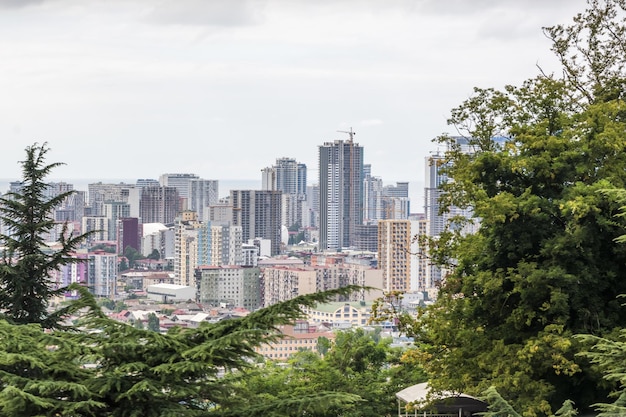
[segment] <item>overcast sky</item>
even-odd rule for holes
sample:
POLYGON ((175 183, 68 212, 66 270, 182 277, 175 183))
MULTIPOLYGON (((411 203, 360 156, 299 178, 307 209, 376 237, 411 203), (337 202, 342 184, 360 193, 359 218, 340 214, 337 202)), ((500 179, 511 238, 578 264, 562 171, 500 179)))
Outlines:
POLYGON ((36 141, 50 143, 49 160, 68 164, 54 172, 54 178, 156 178, 164 172, 193 172, 207 179, 260 179, 260 170, 280 157, 292 157, 308 165, 310 182, 316 177, 318 144, 348 137, 336 131, 354 128, 356 142, 365 147, 365 162, 372 164, 372 173, 386 181, 424 181, 424 157, 437 148, 430 140, 444 132, 455 133, 446 123, 450 110, 472 94, 472 87, 497 87, 519 83, 538 74, 537 64, 547 72, 559 71, 541 27, 566 22, 585 8, 585 0, 101 0, 0 0, 0 178, 19 178, 23 149, 36 141))

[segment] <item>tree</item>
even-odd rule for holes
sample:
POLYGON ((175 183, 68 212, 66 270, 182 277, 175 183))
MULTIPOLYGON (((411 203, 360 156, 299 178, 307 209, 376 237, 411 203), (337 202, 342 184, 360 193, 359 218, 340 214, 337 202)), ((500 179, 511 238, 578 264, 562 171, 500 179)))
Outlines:
POLYGON ((76 308, 85 313, 78 326, 82 331, 58 330, 45 334, 38 324, 14 325, 0 320, 0 416, 29 415, 62 415, 100 417, 176 416, 303 415, 338 415, 328 410, 353 409, 360 396, 332 390, 308 390, 281 397, 262 395, 252 398, 241 396, 240 382, 257 369, 255 348, 278 338, 277 326, 293 322, 302 317, 301 306, 311 306, 354 291, 355 287, 304 296, 254 312, 246 317, 202 324, 197 328, 174 328, 164 334, 114 321, 104 315, 86 288, 75 285, 70 288, 79 292, 82 298, 74 302, 76 308))
POLYGON ((80 334, 82 345, 89 348, 84 357, 99 365, 85 384, 96 400, 104 404, 98 415, 114 417, 174 415, 178 416, 215 415, 271 415, 270 411, 279 409, 306 410, 343 405, 347 406, 357 400, 355 396, 325 391, 315 391, 303 397, 267 398, 253 404, 245 397, 235 396, 239 391, 237 384, 249 369, 254 369, 255 347, 279 338, 278 325, 291 323, 302 316, 301 306, 328 301, 333 297, 355 291, 355 286, 342 289, 303 296, 256 311, 243 318, 224 320, 214 324, 204 323, 198 328, 173 328, 166 334, 138 328, 109 320, 95 308, 83 324, 88 329, 98 329, 98 332, 85 332, 80 334))
POLYGON ((158 332, 160 331, 160 321, 158 317, 155 313, 149 313, 147 317, 148 317, 147 328, 148 330, 158 332))
POLYGON ((26 148, 26 159, 21 162, 22 170, 22 191, 9 193, 0 199, 0 218, 10 232, 0 235, 0 241, 6 249, 3 253, 0 268, 0 310, 4 311, 4 318, 15 323, 39 323, 46 327, 56 327, 64 315, 69 313, 69 307, 49 313, 47 309, 50 299, 67 291, 50 280, 51 274, 63 265, 81 262, 71 254, 90 234, 73 235, 65 224, 56 243, 57 248, 52 252, 46 244, 45 235, 55 227, 55 223, 51 216, 52 210, 74 192, 66 192, 51 198, 46 197, 47 184, 45 180, 52 170, 62 163, 46 164, 45 159, 49 149, 46 143, 40 145, 36 143, 26 148))
MULTIPOLYGON (((308 396, 312 392, 333 392, 358 399, 347 404, 331 404, 322 409, 314 409, 306 414, 315 417, 343 415, 347 417, 391 415, 398 411, 395 393, 409 385, 423 381, 424 375, 401 364, 401 353, 399 349, 391 348, 389 340, 378 340, 374 334, 355 329, 339 332, 334 342, 330 342, 328 350, 324 356, 312 351, 302 351, 294 354, 288 362, 279 366, 269 361, 261 368, 253 369, 240 380, 241 391, 237 398, 245 398, 252 403, 262 402, 266 399, 296 398, 300 396, 308 396)), ((297 409, 272 410, 272 416, 292 416, 303 415, 297 409)))
POLYGON ((104 405, 97 401, 86 385, 93 372, 84 366, 79 360, 84 347, 75 339, 75 333, 58 331, 51 334, 43 332, 39 324, 12 325, 4 320, 0 320, 0 416, 11 416, 60 415, 83 416, 93 415, 104 405))
POLYGON ((136 261, 140 259, 143 259, 143 255, 138 251, 134 248, 130 246, 127 246, 124 251, 124 255, 128 261, 128 267, 132 269, 136 266, 136 261))
POLYGON ((120 262, 118 266, 118 271, 121 272, 127 271, 129 269, 128 264, 125 257, 122 257, 120 262))
POLYGON ((580 338, 590 344, 590 348, 584 353, 593 363, 599 367, 603 374, 605 380, 609 382, 614 389, 611 396, 615 400, 612 402, 604 402, 595 404, 596 409, 600 411, 599 416, 604 417, 626 414, 626 380, 624 371, 626 362, 626 329, 621 328, 616 335, 608 335, 605 337, 599 337, 591 335, 581 335, 580 338))
POLYGON ((582 410, 606 397, 606 384, 585 358, 576 355, 582 349, 574 334, 585 333, 601 336, 626 323, 626 315, 616 295, 626 293, 626 250, 614 239, 623 234, 624 222, 614 217, 621 205, 604 191, 626 187, 626 104, 624 100, 624 21, 625 1, 591 1, 587 11, 577 16, 572 25, 545 29, 554 42, 553 49, 562 59, 565 75, 561 80, 545 73, 518 86, 507 86, 503 91, 477 88, 474 95, 453 110, 449 121, 469 144, 462 147, 454 137, 444 136, 437 139, 449 148, 442 168, 451 180, 443 186, 445 207, 471 207, 481 226, 477 234, 465 235, 453 226, 433 243, 433 258, 449 270, 435 304, 421 315, 415 328, 422 348, 421 362, 431 377, 431 385, 436 389, 479 394, 494 384, 505 398, 514 398, 513 405, 528 415, 548 415, 567 398, 575 398, 582 410), (504 141, 493 140, 499 135, 504 141))
POLYGON ((158 250, 157 249, 153 249, 149 256, 146 258, 154 260, 159 260, 160 258, 160 254, 158 250))

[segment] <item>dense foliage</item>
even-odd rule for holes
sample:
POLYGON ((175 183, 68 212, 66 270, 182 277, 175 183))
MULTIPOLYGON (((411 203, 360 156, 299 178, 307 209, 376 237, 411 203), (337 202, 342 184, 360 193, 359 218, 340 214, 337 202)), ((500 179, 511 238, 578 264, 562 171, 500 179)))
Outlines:
POLYGON ((289 323, 301 317, 301 307, 328 301, 337 294, 345 295, 356 288, 349 288, 304 296, 254 312, 243 318, 224 320, 214 324, 205 323, 198 328, 176 328, 165 334, 138 328, 106 318, 85 289, 76 287, 82 294, 76 306, 86 308, 89 312, 80 323, 80 331, 57 330, 47 333, 38 325, 13 325, 0 320, 0 416, 37 415, 146 417, 153 416, 248 415, 269 415, 264 412, 272 409, 275 415, 293 415, 294 409, 311 416, 337 415, 328 410, 352 409, 354 404, 364 399, 353 390, 337 389, 330 383, 306 393, 294 390, 277 397, 259 395, 253 403, 241 395, 241 384, 247 373, 256 369, 254 348, 280 336, 276 331, 278 325, 289 323), (275 414, 282 409, 285 414, 275 414))
POLYGON ((64 224, 53 252, 46 244, 46 236, 56 225, 51 216, 53 209, 71 195, 71 191, 49 198, 46 192, 49 186, 45 180, 52 170, 62 164, 58 163, 45 164, 46 155, 49 150, 46 144, 35 144, 26 148, 26 158, 22 163, 22 189, 18 192, 8 193, 0 199, 0 218, 9 233, 0 235, 0 246, 4 246, 0 268, 0 308, 5 319, 18 324, 31 323, 39 323, 46 327, 55 327, 64 315, 68 313, 67 309, 58 310, 53 313, 48 313, 48 304, 53 297, 64 294, 66 289, 50 280, 52 273, 58 270, 63 265, 80 261, 70 254, 86 239, 87 234, 74 236, 64 224))
MULTIPOLYGON (((240 392, 237 398, 253 404, 266 404, 267 400, 276 401, 301 397, 306 398, 317 392, 338 392, 357 397, 360 401, 349 404, 334 404, 324 409, 310 411, 307 415, 322 417, 327 416, 365 417, 370 416, 375 417, 394 414, 397 410, 395 393, 411 385, 425 380, 425 375, 414 368, 404 366, 403 353, 399 348, 391 348, 388 340, 378 338, 378 332, 370 333, 355 329, 338 333, 325 355, 307 351, 298 352, 286 365, 269 362, 247 374, 239 383, 240 392)), ((257 415, 278 416, 294 416, 303 415, 301 409, 285 407, 281 408, 268 409, 257 415)))
POLYGON ((618 216, 620 204, 609 191, 626 188, 626 73, 625 2, 618 0, 591 0, 587 11, 577 16, 572 25, 544 29, 563 65, 564 78, 543 74, 518 86, 508 86, 502 91, 475 88, 475 95, 453 110, 450 121, 469 144, 463 147, 457 137, 442 136, 439 141, 447 146, 446 161, 442 168, 451 180, 444 187, 444 206, 471 207, 481 226, 477 234, 463 235, 458 227, 452 227, 438 239, 433 257, 449 270, 435 305, 419 318, 418 328, 425 351, 421 361, 429 372, 433 387, 479 394, 492 386, 526 415, 550 415, 569 397, 582 409, 605 399, 608 385, 586 358, 576 355, 582 348, 575 334, 605 335, 626 324, 626 312, 617 296, 626 293, 626 248, 615 240, 624 233, 624 220, 618 216))

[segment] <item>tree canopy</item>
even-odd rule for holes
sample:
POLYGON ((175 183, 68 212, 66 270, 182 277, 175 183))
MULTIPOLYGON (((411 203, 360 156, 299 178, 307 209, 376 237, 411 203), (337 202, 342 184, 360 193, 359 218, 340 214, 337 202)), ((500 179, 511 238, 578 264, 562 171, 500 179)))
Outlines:
POLYGON ((120 417, 183 416, 215 415, 220 416, 250 415, 291 415, 295 409, 308 415, 331 415, 328 410, 349 409, 363 398, 353 391, 335 390, 330 383, 306 393, 294 391, 283 396, 259 395, 253 403, 241 394, 241 381, 257 369, 255 347, 281 337, 276 326, 293 322, 302 316, 301 307, 329 301, 333 297, 355 291, 354 287, 303 296, 251 313, 247 317, 224 320, 212 324, 204 323, 198 328, 175 328, 164 334, 114 321, 106 317, 86 289, 73 286, 82 296, 74 305, 89 312, 76 326, 82 331, 56 330, 50 333, 42 332, 39 324, 12 325, 0 319, 0 416, 31 415, 50 415, 120 417), (282 409, 284 414, 275 414, 282 409))
POLYGON ((582 349, 574 334, 604 335, 626 324, 626 312, 617 296, 626 293, 626 248, 615 240, 624 233, 624 219, 617 216, 621 204, 608 191, 626 188, 626 116, 624 63, 626 59, 625 1, 618 0, 590 0, 586 11, 576 16, 571 25, 544 28, 563 67, 563 77, 543 73, 519 86, 508 86, 501 91, 489 88, 475 88, 474 95, 453 110, 449 121, 464 138, 442 136, 437 140, 448 147, 442 169, 450 179, 443 187, 443 207, 471 207, 480 225, 478 233, 465 235, 453 227, 440 236, 432 256, 449 269, 435 304, 420 317, 418 325, 423 346, 422 362, 431 377, 434 388, 479 394, 493 385, 525 415, 549 415, 569 397, 583 409, 605 398, 607 385, 586 358, 575 355, 582 349))
POLYGON ((64 223, 58 238, 56 247, 52 251, 46 244, 46 236, 56 225, 51 215, 53 209, 74 192, 70 191, 48 198, 46 192, 49 186, 46 179, 52 170, 62 163, 46 163, 46 156, 49 151, 47 144, 35 144, 26 148, 26 159, 21 162, 22 170, 22 186, 20 192, 11 192, 0 198, 0 218, 7 229, 8 234, 0 234, 0 242, 4 248, 0 270, 0 308, 5 319, 18 324, 29 323, 39 323, 46 327, 54 327, 69 310, 61 309, 49 314, 47 309, 49 301, 54 297, 64 293, 67 289, 49 279, 63 265, 80 262, 72 253, 86 238, 88 234, 74 235, 64 223))
MULTIPOLYGON (((395 393, 410 385, 424 381, 425 375, 406 365, 402 349, 390 347, 390 341, 378 338, 376 332, 366 332, 360 328, 337 332, 335 340, 330 343, 324 355, 309 351, 298 352, 285 364, 278 364, 267 362, 248 373, 239 382, 240 392, 237 398, 244 398, 251 404, 265 403, 269 399, 276 401, 301 397, 309 398, 312 392, 335 392, 358 401, 344 403, 336 403, 324 408, 309 411, 306 415, 318 417, 342 415, 348 417, 360 417, 389 415, 398 411, 395 393)), ((264 411, 263 415, 284 416, 300 416, 304 414, 297 408, 277 408, 264 411)))

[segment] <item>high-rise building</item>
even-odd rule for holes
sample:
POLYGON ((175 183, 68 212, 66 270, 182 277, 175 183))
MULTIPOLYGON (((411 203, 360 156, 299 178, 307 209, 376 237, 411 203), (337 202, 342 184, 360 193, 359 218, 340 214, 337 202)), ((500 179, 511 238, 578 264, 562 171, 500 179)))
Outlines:
POLYGON ((109 223, 107 218, 104 216, 84 216, 82 220, 82 227, 81 229, 82 233, 90 233, 86 240, 86 244, 90 246, 97 241, 104 241, 108 240, 109 235, 108 230, 109 223))
POLYGON ((445 163, 444 155, 437 153, 426 157, 425 192, 425 206, 424 206, 426 217, 429 222, 429 227, 428 234, 431 236, 439 236, 444 229, 446 218, 444 214, 439 212, 440 208, 440 200, 443 191, 440 187, 447 181, 447 175, 440 170, 445 163))
POLYGON ((139 203, 139 213, 142 223, 161 223, 165 224, 173 222, 179 212, 179 197, 177 189, 173 187, 163 186, 149 186, 141 189, 139 203))
POLYGON ((257 238, 269 239, 271 242, 271 255, 278 255, 281 251, 281 239, 282 193, 279 191, 257 190, 231 190, 230 197, 230 201, 233 207, 233 224, 242 227, 242 238, 244 242, 257 238))
MULTIPOLYGON (((453 225, 449 225, 450 220, 456 218, 464 218, 469 219, 473 218, 473 212, 472 208, 448 207, 446 211, 442 212, 440 203, 443 192, 442 185, 446 183, 449 179, 443 168, 447 163, 444 155, 437 153, 426 158, 425 195, 425 213, 430 225, 429 236, 438 236, 449 226, 456 227, 453 225)), ((473 153, 473 149, 468 138, 459 136, 451 138, 455 145, 462 152, 469 154, 473 153)), ((463 225, 462 233, 474 233, 479 225, 477 221, 463 225)), ((500 144, 509 139, 502 137, 496 137, 492 139, 498 144, 500 144)))
MULTIPOLYGON (((107 218, 108 224, 108 236, 107 240, 112 241, 117 240, 117 233, 118 219, 130 217, 130 204, 122 202, 108 201, 103 204, 103 215, 107 218)), ((119 248, 119 252, 123 253, 124 248, 119 248)))
POLYGON ((164 173, 159 178, 159 182, 161 186, 174 187, 178 192, 179 197, 182 198, 188 199, 190 194, 189 192, 190 188, 190 180, 199 178, 196 174, 186 173, 164 173))
POLYGON ((436 298, 436 287, 437 283, 432 280, 432 264, 429 256, 427 256, 428 247, 424 237, 428 235, 428 221, 423 214, 418 218, 411 221, 411 232, 412 236, 411 251, 411 290, 416 291, 427 292, 430 298, 436 298))
POLYGON ((242 227, 228 224, 216 224, 214 225, 210 222, 205 222, 198 230, 198 266, 243 265, 242 242, 242 227))
POLYGON ((204 221, 208 220, 208 212, 207 214, 208 207, 216 205, 219 199, 219 184, 217 180, 191 179, 189 183, 188 209, 197 212, 199 220, 204 221))
POLYGON ((88 184, 89 212, 89 216, 99 216, 104 215, 104 203, 109 201, 128 203, 129 193, 135 188, 135 184, 120 183, 116 184, 97 182, 99 183, 94 183, 88 184))
POLYGON ((116 293, 117 267, 117 255, 100 251, 95 252, 90 252, 88 255, 87 280, 87 285, 90 291, 97 297, 107 297, 113 299, 116 293))
POLYGON ((371 176, 371 167, 368 163, 364 171, 364 222, 367 224, 374 223, 379 220, 385 218, 384 214, 382 198, 383 194, 383 182, 381 178, 371 176))
POLYGON ((361 251, 374 252, 378 252, 378 227, 377 223, 370 224, 356 225, 356 231, 354 245, 355 249, 361 251))
MULTIPOLYGON (((479 228, 479 220, 474 218, 472 207, 462 208, 453 206, 447 207, 446 211, 442 211, 441 201, 444 191, 442 187, 449 179, 444 169, 448 163, 444 155, 439 152, 426 158, 425 195, 425 214, 429 226, 428 235, 435 239, 447 228, 460 228, 461 233, 473 233, 479 228), (472 221, 463 224, 461 229, 458 223, 451 224, 452 220, 458 218, 472 219, 472 221)), ((450 138, 452 140, 448 144, 449 148, 453 146, 462 152, 468 154, 472 154, 474 150, 469 138, 458 136, 450 138)), ((431 265, 430 276, 430 281, 433 283, 440 282, 445 272, 435 265, 431 265)), ((494 137, 492 140, 499 145, 507 141, 509 138, 501 137, 494 137)))
POLYGON ((384 219, 408 219, 410 214, 409 183, 407 182, 397 182, 395 186, 391 185, 384 186, 382 191, 383 197, 383 204, 384 208, 383 211, 385 214, 384 219))
POLYGON ((351 140, 345 141, 337 140, 325 143, 319 147, 320 227, 320 239, 319 246, 320 250, 339 250, 344 247, 351 247, 355 238, 356 226, 363 223, 363 148, 351 140))
POLYGON ((141 249, 141 242, 142 228, 138 218, 128 217, 120 218, 117 222, 117 244, 119 253, 124 253, 127 247, 131 247, 140 253, 141 249))
POLYGON ((136 183, 136 187, 141 188, 151 186, 157 186, 161 185, 158 180, 154 179, 137 179, 136 183))
POLYGON ((408 220, 382 220, 378 222, 378 268, 382 270, 383 276, 383 290, 386 292, 397 291, 406 292, 411 289, 411 222, 408 220))
POLYGON ((307 204, 306 204, 308 212, 307 221, 304 226, 315 227, 319 227, 319 210, 320 206, 319 199, 319 184, 314 184, 316 185, 307 186, 307 204))
POLYGON ((174 284, 179 285, 190 286, 195 287, 195 269, 198 265, 198 230, 202 227, 201 223, 197 221, 197 214, 192 211, 184 211, 176 220, 174 226, 175 245, 174 268, 174 284))
POLYGON ((291 227, 298 224, 301 227, 305 226, 304 221, 306 217, 306 196, 307 168, 305 164, 299 163, 294 159, 285 157, 277 159, 274 166, 262 169, 262 190, 277 191, 282 192, 282 217, 281 221, 284 226, 291 227))

